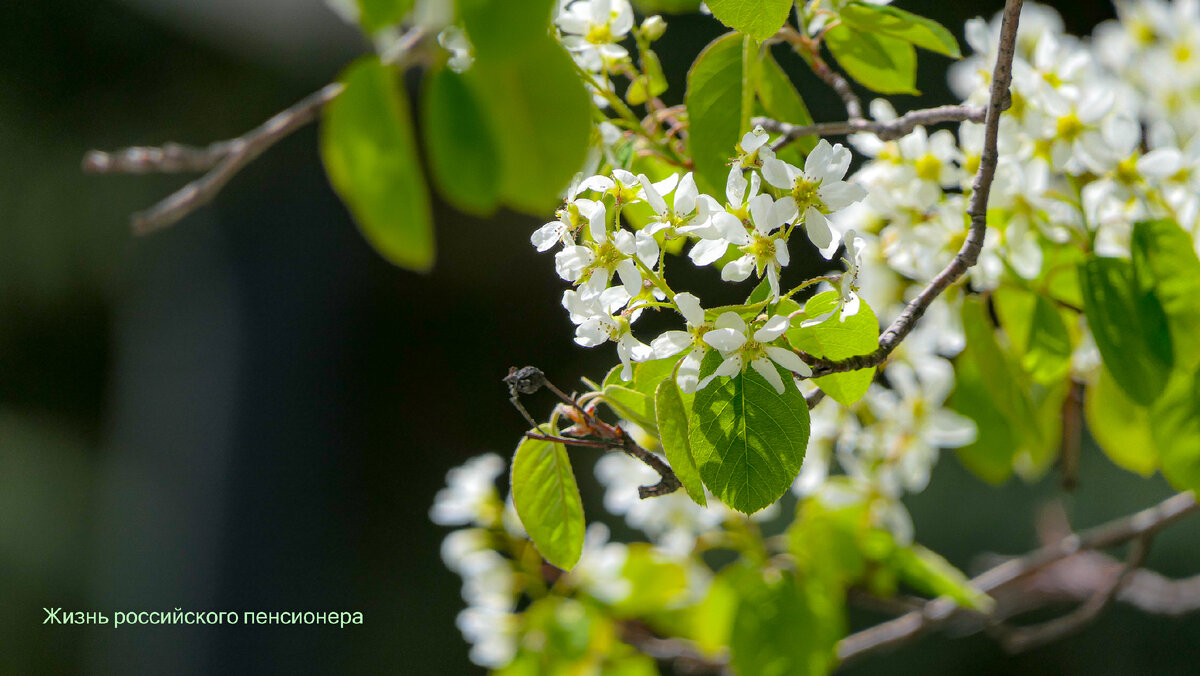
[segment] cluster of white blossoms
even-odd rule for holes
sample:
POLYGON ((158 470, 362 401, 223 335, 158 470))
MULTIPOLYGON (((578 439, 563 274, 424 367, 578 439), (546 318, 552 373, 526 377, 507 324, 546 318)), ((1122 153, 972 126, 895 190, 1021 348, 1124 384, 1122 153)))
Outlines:
MULTIPOLYGON (((720 265, 722 279, 737 283, 755 274, 768 283, 768 300, 781 297, 780 272, 790 262, 789 239, 798 228, 828 259, 843 243, 831 230, 829 218, 866 196, 864 187, 843 180, 852 158, 849 149, 821 140, 800 169, 775 157, 768 144, 769 136, 759 128, 742 138, 726 181, 726 204, 698 191, 693 174, 671 174, 657 181, 616 167, 609 174, 586 177, 571 188, 557 218, 538 229, 531 237, 532 245, 544 252, 561 245, 554 258, 557 273, 576 287, 563 293, 563 304, 576 328, 576 343, 590 347, 614 341, 623 366, 622 379, 630 380, 634 362, 671 357, 687 350, 676 379, 685 394, 705 387, 715 378, 736 374, 746 367, 754 368, 782 394, 785 384, 772 362, 802 377, 812 374, 808 366, 780 340, 793 321, 786 315, 762 316, 748 324, 738 313, 729 310, 710 319, 699 298, 689 292, 674 293, 664 278, 665 245, 681 238, 693 242, 687 256, 698 266, 720 265), (632 326, 646 308, 673 307, 685 321, 685 330, 669 330, 647 343, 635 337, 632 326), (633 231, 621 217, 622 211, 640 205, 650 208, 642 228, 633 231), (709 350, 717 350, 723 361, 716 371, 701 380, 700 363, 709 350)), ((842 318, 853 315, 857 308, 855 237, 851 237, 849 270, 842 277, 842 318)))

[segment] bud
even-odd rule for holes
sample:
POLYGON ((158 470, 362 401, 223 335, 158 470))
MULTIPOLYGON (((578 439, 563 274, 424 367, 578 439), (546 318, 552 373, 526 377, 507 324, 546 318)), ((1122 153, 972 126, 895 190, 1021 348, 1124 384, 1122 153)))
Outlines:
POLYGON ((667 25, 660 15, 654 15, 647 18, 643 23, 641 27, 643 36, 649 41, 654 41, 662 37, 665 32, 667 25))

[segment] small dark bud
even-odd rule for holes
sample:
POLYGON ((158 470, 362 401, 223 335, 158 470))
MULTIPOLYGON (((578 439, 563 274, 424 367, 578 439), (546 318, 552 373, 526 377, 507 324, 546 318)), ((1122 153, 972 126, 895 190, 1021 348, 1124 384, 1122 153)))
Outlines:
POLYGON ((543 373, 537 368, 533 366, 527 366, 522 368, 511 367, 508 375, 502 379, 509 387, 514 396, 518 394, 532 394, 545 385, 546 379, 543 373))

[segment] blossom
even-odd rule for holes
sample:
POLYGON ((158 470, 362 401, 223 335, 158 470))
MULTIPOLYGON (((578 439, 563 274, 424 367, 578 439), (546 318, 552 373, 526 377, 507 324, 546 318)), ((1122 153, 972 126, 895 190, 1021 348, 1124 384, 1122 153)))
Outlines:
POLYGON ((594 72, 604 71, 606 63, 627 58, 629 52, 617 43, 627 35, 634 25, 634 13, 628 0, 576 0, 559 13, 555 23, 564 33, 563 44, 583 67, 594 72))
POLYGON ((703 340, 703 334, 712 326, 705 321, 705 314, 697 297, 687 292, 682 292, 675 295, 674 303, 686 321, 687 331, 669 330, 661 334, 650 343, 656 358, 667 358, 691 348, 677 367, 676 383, 684 393, 692 393, 698 390, 700 366, 708 347, 703 340))
POLYGON ((780 292, 778 277, 780 269, 790 262, 786 238, 780 229, 796 216, 794 204, 787 198, 776 200, 769 195, 763 194, 752 198, 749 203, 749 211, 753 227, 749 229, 745 228, 742 222, 728 219, 721 222, 725 230, 723 241, 739 247, 745 255, 726 264, 722 269, 721 278, 727 281, 743 281, 755 270, 762 276, 764 271, 770 287, 772 299, 778 297, 780 292))
POLYGON ((802 323, 801 327, 811 327, 822 323, 835 314, 839 315, 839 321, 844 322, 849 317, 857 314, 862 303, 857 293, 857 282, 861 261, 861 250, 864 245, 864 241, 861 237, 857 237, 853 229, 845 232, 846 255, 843 259, 847 266, 847 271, 843 274, 838 282, 838 298, 836 303, 827 313, 808 319, 802 323))
POLYGON ((451 469, 447 475, 447 486, 438 492, 430 512, 430 519, 438 525, 464 525, 473 523, 480 526, 488 525, 494 519, 499 508, 499 500, 495 485, 496 478, 504 471, 505 463, 499 456, 492 452, 470 459, 461 466, 451 469))
POLYGON ((438 34, 437 43, 452 54, 447 62, 447 66, 456 73, 461 73, 469 69, 474 60, 473 48, 466 35, 461 29, 453 25, 449 25, 438 34))
POLYGON ((767 320, 748 337, 748 326, 736 312, 728 311, 721 314, 714 323, 714 328, 703 335, 704 342, 720 351, 724 359, 714 372, 700 382, 699 387, 704 389, 715 377, 728 377, 740 373, 747 362, 782 395, 784 391, 784 382, 772 362, 803 376, 811 375, 812 371, 797 354, 788 349, 770 344, 782 336, 790 326, 789 317, 782 315, 775 315, 767 320))
POLYGON ((866 197, 866 192, 861 186, 843 181, 851 160, 850 152, 840 144, 831 145, 823 138, 808 156, 803 171, 777 158, 763 161, 762 178, 776 188, 789 191, 791 199, 803 220, 809 238, 829 258, 832 254, 833 235, 826 216, 866 197))

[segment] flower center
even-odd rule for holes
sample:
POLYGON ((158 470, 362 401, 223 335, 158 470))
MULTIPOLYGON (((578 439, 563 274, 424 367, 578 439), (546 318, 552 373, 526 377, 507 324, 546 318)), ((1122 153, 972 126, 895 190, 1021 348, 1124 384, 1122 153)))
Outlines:
POLYGON ((824 213, 829 213, 818 193, 820 187, 820 183, 800 177, 791 192, 793 198, 801 215, 804 213, 808 207, 813 207, 824 213))
POLYGON ((609 23, 591 26, 585 38, 589 43, 599 45, 612 43, 614 40, 609 23))
POLYGON ((1073 141, 1079 137, 1081 133, 1085 130, 1085 126, 1075 113, 1073 112, 1058 118, 1056 128, 1056 135, 1060 138, 1067 141, 1073 141))
POLYGON ((939 182, 941 174, 942 164, 941 160, 931 153, 926 153, 915 161, 915 169, 918 177, 924 180, 934 182, 939 182))

